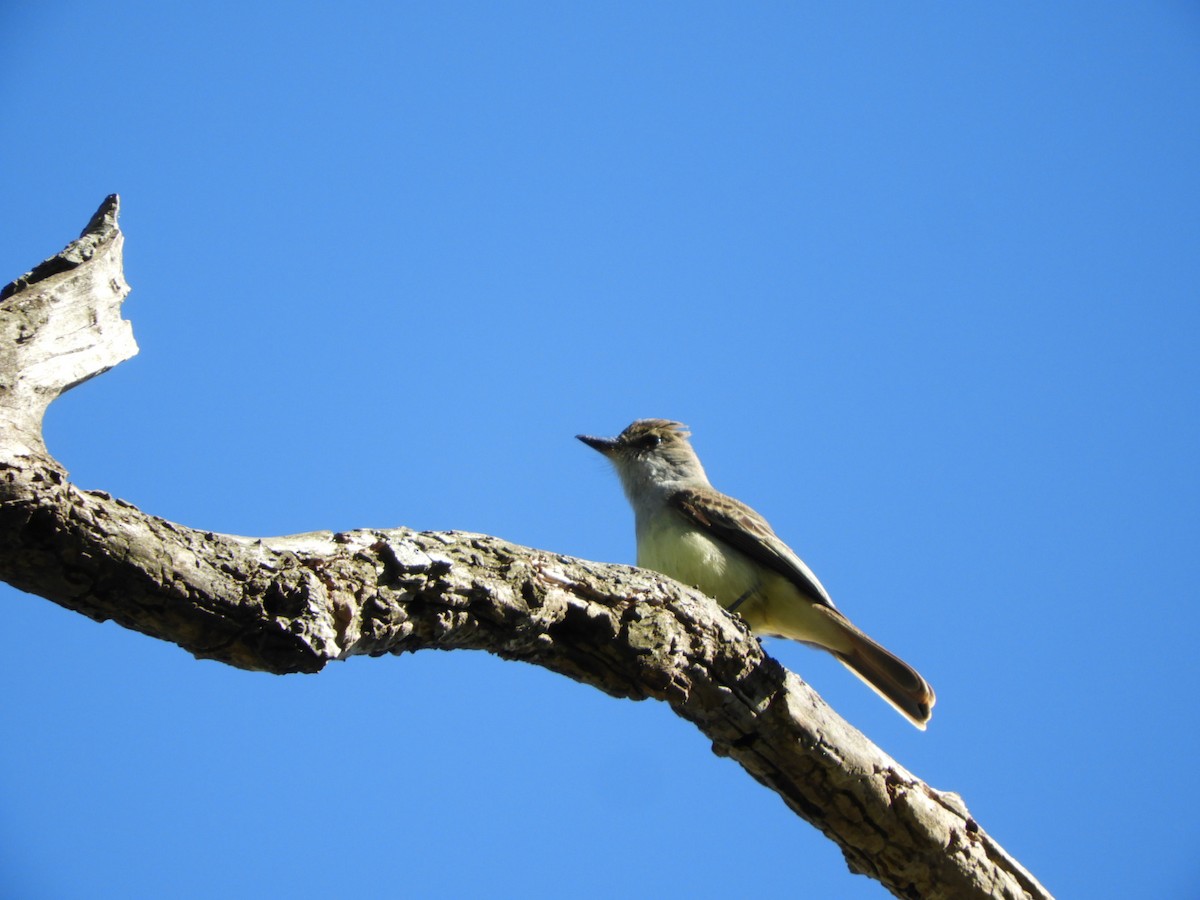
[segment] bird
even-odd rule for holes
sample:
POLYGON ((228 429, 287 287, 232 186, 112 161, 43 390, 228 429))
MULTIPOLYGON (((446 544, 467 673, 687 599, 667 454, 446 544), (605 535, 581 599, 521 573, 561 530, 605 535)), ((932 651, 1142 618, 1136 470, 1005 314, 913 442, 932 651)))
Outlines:
POLYGON ((753 508, 713 488, 690 441, 687 427, 673 420, 652 418, 636 420, 613 439, 579 434, 578 439, 604 456, 613 464, 635 515, 637 565, 666 575, 715 599, 727 611, 741 615, 755 634, 792 639, 828 651, 920 730, 925 730, 936 699, 932 687, 917 671, 857 628, 836 606, 814 573, 753 508))

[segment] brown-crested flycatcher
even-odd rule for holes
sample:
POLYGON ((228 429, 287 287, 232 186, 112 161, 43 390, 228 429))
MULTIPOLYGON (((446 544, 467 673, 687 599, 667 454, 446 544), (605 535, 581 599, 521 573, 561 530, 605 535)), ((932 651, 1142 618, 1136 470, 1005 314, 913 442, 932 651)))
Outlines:
POLYGON ((931 715, 936 696, 926 681, 911 667, 869 638, 840 613, 814 574, 753 509, 713 488, 688 438, 690 433, 679 423, 661 419, 642 419, 631 424, 617 438, 577 437, 604 455, 615 467, 635 514, 638 564, 692 586, 717 600, 726 609, 741 614, 755 633, 785 637, 826 649, 922 731, 931 715))

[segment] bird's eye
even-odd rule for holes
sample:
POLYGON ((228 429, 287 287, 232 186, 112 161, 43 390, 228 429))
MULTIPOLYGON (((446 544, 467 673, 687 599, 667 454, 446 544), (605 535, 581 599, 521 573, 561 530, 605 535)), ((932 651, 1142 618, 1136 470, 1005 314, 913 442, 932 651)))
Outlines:
POLYGON ((653 449, 657 447, 661 444, 661 436, 654 434, 647 434, 638 440, 636 444, 638 449, 647 450, 653 449))

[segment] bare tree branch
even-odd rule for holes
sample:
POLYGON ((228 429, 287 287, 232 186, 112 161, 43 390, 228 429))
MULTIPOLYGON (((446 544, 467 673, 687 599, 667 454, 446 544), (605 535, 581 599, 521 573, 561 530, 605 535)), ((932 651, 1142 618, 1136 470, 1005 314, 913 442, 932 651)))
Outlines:
POLYGON ((154 517, 104 493, 77 489, 43 445, 42 418, 49 403, 65 390, 136 354, 136 345, 119 309, 129 289, 123 278, 117 197, 108 197, 77 242, 0 291, 0 579, 97 620, 106 620, 179 645, 196 656, 272 673, 317 672, 334 659, 429 649, 476 649, 545 667, 619 697, 663 700, 711 739, 714 753, 732 758, 841 847, 852 870, 877 879, 897 896, 909 898, 1047 898, 1049 893, 976 824, 957 795, 932 790, 835 714, 809 687, 769 657, 741 622, 701 595, 645 570, 580 560, 476 534, 373 530, 255 539, 198 531, 154 517))

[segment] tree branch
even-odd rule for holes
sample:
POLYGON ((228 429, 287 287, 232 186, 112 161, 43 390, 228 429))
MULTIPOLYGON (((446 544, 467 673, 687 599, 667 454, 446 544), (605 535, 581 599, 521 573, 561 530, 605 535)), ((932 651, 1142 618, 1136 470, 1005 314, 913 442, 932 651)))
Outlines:
POLYGON ((769 657, 741 622, 695 592, 645 570, 576 559, 476 534, 373 530, 255 539, 197 531, 147 514, 104 493, 77 489, 46 449, 41 433, 44 410, 61 393, 138 352, 120 307, 129 290, 123 278, 117 197, 108 197, 77 242, 0 291, 0 579, 75 611, 178 644, 198 657, 274 673, 317 672, 333 659, 430 649, 474 649, 537 664, 622 698, 663 700, 711 739, 714 752, 731 758, 840 846, 852 870, 875 878, 897 896, 911 898, 1046 898, 1051 895, 976 824, 958 796, 934 790, 909 773, 833 712, 809 687, 769 657))

